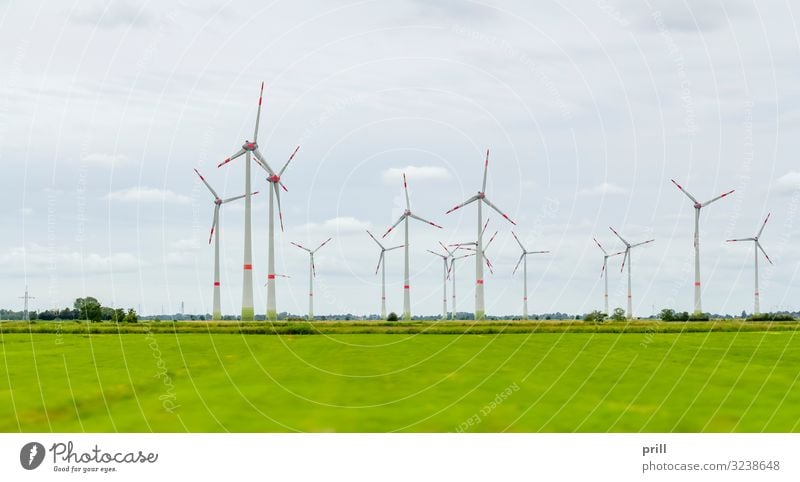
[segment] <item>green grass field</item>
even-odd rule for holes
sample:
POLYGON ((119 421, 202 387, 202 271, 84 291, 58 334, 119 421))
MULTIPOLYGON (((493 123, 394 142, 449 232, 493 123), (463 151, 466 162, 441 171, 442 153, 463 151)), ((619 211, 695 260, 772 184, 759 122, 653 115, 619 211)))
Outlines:
POLYGON ((783 432, 800 430, 800 336, 794 331, 648 333, 539 333, 495 335, 341 334, 267 336, 213 333, 67 334, 11 333, 0 331, 0 431, 243 432, 298 431, 370 431, 661 432, 783 432))

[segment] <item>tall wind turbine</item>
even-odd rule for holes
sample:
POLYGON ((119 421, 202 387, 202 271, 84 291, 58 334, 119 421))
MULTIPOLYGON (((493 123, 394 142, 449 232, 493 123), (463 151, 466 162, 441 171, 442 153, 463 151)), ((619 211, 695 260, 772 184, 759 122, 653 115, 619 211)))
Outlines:
POLYGON ((314 320, 313 305, 313 279, 315 276, 315 268, 314 257, 315 253, 331 240, 333 238, 329 238, 315 249, 311 250, 297 243, 290 242, 295 246, 308 252, 310 257, 309 260, 309 307, 308 320, 314 320))
POLYGON ((625 239, 620 236, 620 234, 611 227, 608 228, 625 244, 626 248, 623 252, 624 254, 621 270, 623 270, 627 260, 628 270, 628 279, 627 286, 628 284, 627 305, 627 315, 628 319, 633 319, 632 306, 631 276, 631 249, 655 241, 652 239, 631 245, 625 239))
POLYGON ((522 253, 511 275, 515 273, 521 263, 523 263, 523 319, 528 320, 528 301, 527 278, 527 255, 532 254, 540 254, 549 253, 549 251, 527 251, 526 249, 513 231, 512 234, 523 252, 522 253))
POLYGON ((452 287, 452 306, 451 319, 455 321, 456 315, 456 261, 460 259, 466 258, 471 256, 475 256, 475 253, 470 253, 465 255, 455 256, 455 252, 447 251, 451 253, 450 265, 448 269, 448 279, 451 279, 452 287))
POLYGON ((258 148, 257 140, 262 102, 264 84, 262 81, 258 103, 258 107, 253 138, 252 142, 246 139, 240 150, 217 166, 220 167, 245 154, 245 215, 243 275, 243 287, 241 321, 252 321, 254 317, 252 264, 251 208, 251 174, 250 163, 252 154, 256 160, 263 159, 258 148))
POLYGON ((702 313, 701 294, 700 269, 700 247, 699 224, 700 210, 712 203, 736 191, 732 190, 703 203, 698 202, 697 199, 690 194, 679 184, 675 180, 671 180, 675 186, 679 189, 694 203, 695 215, 694 245, 695 251, 695 269, 694 292, 695 303, 694 304, 694 313, 702 313))
POLYGON ((442 254, 431 250, 427 250, 428 252, 441 258, 443 262, 443 303, 442 320, 446 320, 448 311, 447 310, 447 289, 448 265, 448 261, 451 255, 449 250, 445 249, 446 254, 442 254))
POLYGON ((411 320, 410 297, 409 260, 409 217, 441 229, 442 227, 430 221, 424 219, 412 213, 410 206, 407 184, 406 175, 403 173, 403 183, 407 208, 394 225, 392 225, 382 237, 386 237, 400 222, 404 221, 405 235, 404 252, 405 256, 404 267, 404 305, 403 320, 411 320))
POLYGON ((385 264, 385 253, 402 247, 403 245, 396 246, 391 248, 385 248, 368 230, 366 231, 369 235, 381 249, 381 251, 376 269, 376 275, 379 269, 381 269, 382 284, 381 285, 381 317, 384 321, 387 317, 386 304, 386 287, 385 264))
POLYGON ((488 166, 489 150, 487 149, 482 186, 481 190, 477 194, 446 212, 449 213, 478 200, 477 209, 477 218, 476 271, 475 313, 475 320, 485 319, 484 296, 483 261, 483 254, 481 234, 482 234, 482 204, 485 204, 499 213, 504 218, 513 224, 516 225, 508 216, 499 210, 485 195, 488 166))
POLYGON ((751 238, 746 238, 726 240, 729 242, 754 241, 754 260, 755 266, 754 279, 755 283, 754 296, 754 314, 760 314, 760 300, 758 268, 758 250, 760 249, 767 260, 771 264, 773 264, 771 260, 761 245, 759 240, 766 224, 770 217, 770 213, 769 212, 756 236, 751 238))
POLYGON ((268 264, 267 287, 267 319, 271 321, 277 320, 277 314, 275 286, 276 278, 275 274, 274 237, 274 203, 276 200, 278 210, 281 232, 284 228, 282 218, 280 191, 279 187, 288 192, 288 190, 281 180, 286 169, 300 148, 297 146, 281 169, 276 173, 264 159, 259 155, 257 158, 258 163, 269 175, 266 180, 271 184, 269 203, 268 228, 268 264))
POLYGON ((601 277, 604 277, 605 287, 604 296, 604 300, 605 314, 608 315, 609 313, 608 296, 608 279, 607 260, 612 257, 625 253, 625 251, 621 251, 611 254, 609 254, 597 240, 593 238, 598 247, 602 250, 604 254, 603 265, 601 271, 601 277))
POLYGON ((215 245, 214 258, 214 274, 213 297, 212 320, 221 320, 220 283, 220 267, 219 262, 220 234, 221 228, 219 222, 219 212, 222 205, 227 203, 233 201, 247 197, 247 195, 242 195, 226 199, 220 198, 216 192, 199 172, 196 168, 194 170, 214 197, 214 211, 212 224, 209 239, 209 245, 213 237, 215 245))

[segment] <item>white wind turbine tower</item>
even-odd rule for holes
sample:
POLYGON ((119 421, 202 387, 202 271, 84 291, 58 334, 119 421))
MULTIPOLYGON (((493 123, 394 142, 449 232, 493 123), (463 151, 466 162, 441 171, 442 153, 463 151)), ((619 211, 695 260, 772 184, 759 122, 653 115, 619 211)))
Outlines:
POLYGON ((392 225, 382 237, 386 237, 400 222, 404 221, 405 235, 404 252, 405 256, 404 265, 404 305, 403 320, 411 320, 410 297, 409 253, 409 217, 441 229, 442 227, 430 221, 424 219, 412 213, 410 206, 406 177, 403 173, 403 183, 407 208, 394 225, 392 225))
POLYGON ((604 300, 605 314, 608 315, 609 313, 608 296, 608 277, 607 260, 612 257, 625 253, 625 251, 621 251, 611 254, 609 254, 595 238, 593 238, 598 247, 603 251, 604 255, 603 265, 601 271, 601 277, 604 277, 605 286, 604 295, 604 300))
POLYGON ((279 187, 288 192, 288 190, 280 179, 299 149, 298 145, 282 168, 276 173, 264 159, 259 155, 257 158, 258 163, 269 175, 266 180, 271 184, 269 203, 268 230, 268 264, 267 287, 267 319, 271 321, 277 320, 277 314, 275 286, 276 278, 275 271, 274 240, 274 203, 276 200, 278 210, 281 232, 284 228, 282 218, 280 191, 279 187))
POLYGON ((549 251, 527 251, 513 231, 511 232, 520 247, 522 251, 522 253, 511 275, 515 273, 521 263, 523 263, 523 319, 528 320, 528 301, 527 278, 527 255, 532 254, 540 254, 549 253, 549 251))
POLYGON ((449 213, 478 200, 477 209, 477 219, 476 268, 475 319, 480 320, 485 318, 484 297, 483 260, 483 254, 481 234, 482 234, 482 204, 484 203, 488 206, 496 211, 504 218, 516 226, 516 223, 489 201, 485 194, 487 177, 489 150, 487 149, 482 186, 481 190, 475 195, 446 212, 449 213))
MULTIPOLYGON (((474 242, 460 243, 449 245, 456 247, 456 251, 460 249, 473 252, 467 255, 454 258, 453 260, 475 255, 477 259, 482 259, 484 260, 489 271, 493 274, 493 266, 486 254, 486 252, 498 233, 498 230, 494 233, 488 242, 484 245, 482 241, 483 236, 488 226, 489 220, 488 218, 479 234, 479 242, 474 242), (481 257, 476 256, 478 252, 477 248, 480 242, 481 246, 481 257)), ((454 278, 455 276, 455 270, 454 272, 454 278)), ((454 308, 455 310, 455 303, 454 308)))
MULTIPOLYGON (((220 283, 220 267, 219 262, 220 234, 221 228, 219 222, 219 212, 222 205, 246 197, 246 195, 242 195, 226 199, 220 198, 216 192, 199 172, 197 169, 193 169, 214 197, 214 211, 212 224, 209 239, 209 245, 213 237, 215 245, 214 258, 214 274, 213 297, 212 320, 221 320, 220 283)), ((251 194, 258 194, 256 192, 251 194)))
POLYGON ((252 264, 251 208, 251 201, 250 197, 251 187, 251 172, 250 168, 251 154, 258 160, 263 159, 258 148, 257 140, 262 102, 264 84, 262 81, 258 104, 257 115, 253 137, 253 141, 245 140, 240 150, 217 166, 220 167, 245 154, 245 218, 243 276, 243 287, 241 321, 252 321, 254 317, 252 264))
POLYGON ((760 249, 767 260, 771 264, 773 264, 771 260, 759 242, 760 237, 766 224, 770 217, 770 213, 769 212, 756 236, 751 238, 746 238, 726 240, 729 242, 754 241, 754 259, 755 267, 754 278, 755 282, 754 299, 754 314, 760 314, 760 296, 758 280, 758 250, 760 249))
POLYGON ((308 252, 310 257, 309 260, 309 307, 308 320, 314 320, 313 305, 313 279, 315 276, 315 268, 314 257, 315 253, 331 240, 333 238, 329 238, 315 249, 311 250, 297 243, 290 242, 295 246, 308 252))
POLYGON ((628 319, 633 319, 632 306, 631 276, 631 255, 630 253, 631 249, 655 241, 652 239, 631 245, 625 239, 620 236, 620 234, 611 227, 608 228, 625 244, 626 248, 623 252, 624 254, 621 270, 623 270, 627 260, 628 269, 628 273, 627 287, 628 291, 627 296, 627 315, 628 319))
POLYGON ((403 245, 396 246, 391 248, 385 248, 367 229, 367 232, 371 238, 375 241, 381 249, 381 251, 376 269, 376 275, 379 269, 381 269, 381 316, 384 321, 387 318, 386 303, 386 286, 385 263, 385 253, 402 247, 403 245))
POLYGON ((447 310, 447 290, 446 290, 448 274, 448 262, 451 256, 451 252, 444 247, 446 254, 442 254, 431 250, 427 250, 428 252, 441 258, 443 262, 443 303, 442 320, 446 320, 448 311, 447 310))
POLYGON ((700 269, 700 249, 699 224, 700 210, 710 204, 736 191, 732 190, 703 203, 698 202, 697 199, 690 194, 679 184, 675 180, 671 180, 676 186, 679 189, 694 203, 695 215, 694 245, 695 251, 695 269, 694 292, 694 313, 702 313, 701 294, 700 269))

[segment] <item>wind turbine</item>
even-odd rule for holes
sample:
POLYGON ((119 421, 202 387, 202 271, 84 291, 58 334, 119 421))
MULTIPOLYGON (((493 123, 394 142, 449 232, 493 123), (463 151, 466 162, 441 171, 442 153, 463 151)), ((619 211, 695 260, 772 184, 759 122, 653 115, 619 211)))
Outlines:
POLYGON ((466 258, 471 256, 475 256, 475 253, 470 253, 465 255, 455 256, 455 252, 447 251, 451 253, 450 267, 448 269, 448 278, 452 278, 452 306, 451 319, 455 321, 456 313, 456 264, 456 260, 466 258))
POLYGON ((297 146, 281 169, 276 173, 267 162, 261 159, 257 158, 259 164, 269 175, 266 180, 271 184, 269 203, 268 242, 268 264, 267 287, 267 319, 271 321, 277 320, 277 315, 275 285, 276 280, 275 271, 274 240, 274 203, 276 200, 281 230, 282 232, 284 228, 282 218, 280 191, 279 187, 288 192, 288 190, 281 180, 281 177, 299 149, 299 146, 297 146))
POLYGON ((381 287, 381 316, 384 321, 387 317, 386 306, 386 287, 385 264, 385 253, 402 247, 403 245, 396 246, 391 248, 385 248, 368 230, 366 231, 369 235, 381 249, 381 251, 376 269, 376 275, 379 269, 381 269, 382 284, 381 287))
POLYGON ((295 246, 308 252, 310 257, 309 260, 309 307, 308 320, 314 320, 313 307, 313 279, 315 276, 315 271, 314 254, 333 238, 329 238, 315 249, 311 250, 295 242, 290 242, 295 246))
MULTIPOLYGON (((220 198, 216 192, 199 172, 197 169, 194 169, 200 179, 214 197, 214 211, 212 224, 209 239, 209 245, 213 237, 215 245, 214 258, 214 267, 213 301, 212 320, 221 320, 220 286, 220 270, 219 261, 220 235, 219 212, 222 205, 227 203, 233 201, 247 197, 247 195, 242 195, 226 199, 220 198)), ((256 192, 251 194, 258 194, 256 192)))
POLYGON ((245 214, 244 221, 245 225, 244 240, 243 281, 243 287, 241 321, 252 321, 254 317, 252 264, 251 208, 251 201, 250 197, 251 187, 251 171, 250 166, 251 154, 258 160, 263 158, 258 148, 257 140, 263 94, 264 82, 262 82, 258 103, 258 107, 253 138, 253 141, 245 140, 240 150, 217 166, 220 167, 245 154, 245 214))
POLYGON ((601 271, 601 277, 604 277, 605 285, 604 298, 605 314, 608 315, 609 313, 608 298, 608 279, 607 260, 612 257, 625 253, 625 251, 621 251, 611 254, 609 254, 595 238, 593 238, 598 247, 603 251, 604 255, 603 265, 601 271))
POLYGON ((410 206, 407 184, 406 175, 403 173, 403 183, 407 208, 394 225, 392 225, 382 237, 386 237, 400 222, 404 221, 405 235, 404 252, 405 256, 404 267, 404 305, 403 320, 411 320, 410 299, 409 261, 409 217, 441 229, 442 227, 430 221, 424 219, 412 213, 410 206))
MULTIPOLYGON (((488 218, 481 231, 478 240, 480 241, 472 242, 460 243, 449 245, 456 247, 456 251, 460 249, 473 252, 464 256, 458 257, 453 260, 470 256, 474 256, 478 259, 482 258, 485 262, 488 269, 493 275, 493 266, 486 254, 486 252, 498 233, 497 231, 495 232, 487 243, 483 246, 482 239, 484 234, 488 226, 489 220, 488 218), (481 247, 481 257, 477 257, 478 250, 477 248, 480 243, 481 247)), ((453 273, 455 279, 455 270, 453 273)), ((455 302, 454 304, 454 310, 455 308, 455 302)))
POLYGON ((428 252, 441 258, 443 262, 443 305, 442 320, 447 320, 447 289, 446 291, 448 272, 448 260, 450 259, 451 255, 450 251, 445 248, 444 247, 446 254, 442 254, 431 250, 427 250, 428 252))
POLYGON ((528 301, 527 278, 527 255, 532 254, 540 254, 549 253, 549 251, 527 251, 513 231, 512 234, 523 252, 522 253, 511 275, 515 273, 521 263, 523 263, 523 277, 524 281, 523 286, 523 319, 528 320, 528 301))
POLYGON ((755 282, 754 299, 754 314, 760 314, 760 296, 758 280, 758 250, 760 249, 767 260, 771 264, 773 264, 771 260, 759 242, 760 237, 766 224, 770 217, 770 213, 769 212, 760 229, 755 237, 748 238, 734 239, 726 240, 729 242, 754 241, 754 259, 755 267, 754 278, 755 282))
POLYGON ((516 225, 508 216, 499 210, 485 195, 488 166, 489 151, 487 148, 482 186, 481 190, 475 195, 471 197, 464 202, 450 209, 446 214, 456 210, 475 201, 478 201, 477 208, 477 221, 476 268, 475 320, 485 319, 484 296, 483 262, 482 235, 482 204, 484 203, 488 206, 496 211, 504 218, 513 224, 516 225))
POLYGON ((671 180, 674 185, 679 189, 694 203, 695 215, 694 247, 695 249, 695 279, 694 283, 695 313, 702 313, 701 296, 700 269, 700 252, 699 229, 699 224, 700 210, 712 203, 736 191, 732 190, 703 203, 698 202, 697 199, 690 194, 679 184, 675 180, 671 180))
POLYGON ((630 253, 631 249, 655 241, 652 239, 638 243, 632 245, 622 238, 618 232, 611 227, 608 228, 625 244, 626 248, 623 252, 624 254, 621 270, 623 270, 627 260, 628 270, 627 315, 628 319, 633 319, 632 308, 631 276, 631 257, 630 253))

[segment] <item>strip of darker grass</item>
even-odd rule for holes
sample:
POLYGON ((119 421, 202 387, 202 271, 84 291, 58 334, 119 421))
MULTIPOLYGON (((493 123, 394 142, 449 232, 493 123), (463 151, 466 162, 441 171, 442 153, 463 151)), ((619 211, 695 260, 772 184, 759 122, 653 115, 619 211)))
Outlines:
POLYGON ((526 321, 481 321, 391 322, 339 322, 335 321, 317 322, 155 322, 126 323, 50 322, 0 322, 0 333, 58 334, 69 335, 110 334, 167 334, 194 333, 256 335, 314 335, 337 334, 467 334, 479 335, 496 334, 575 333, 615 333, 620 334, 704 332, 742 332, 795 331, 800 330, 800 323, 767 321, 761 322, 734 320, 715 320, 704 322, 665 322, 649 320, 635 320, 623 322, 586 323, 579 321, 556 322, 526 321))

